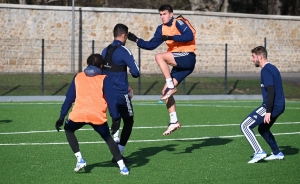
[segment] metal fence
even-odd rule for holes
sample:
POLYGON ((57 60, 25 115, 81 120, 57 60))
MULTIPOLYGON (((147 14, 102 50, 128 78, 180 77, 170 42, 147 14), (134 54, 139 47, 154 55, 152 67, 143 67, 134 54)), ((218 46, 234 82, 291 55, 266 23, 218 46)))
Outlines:
MULTIPOLYGON (((72 53, 71 40, 24 39, 26 40, 14 39, 0 39, 0 95, 40 95, 64 95, 74 74, 83 70, 86 65, 86 58, 93 53, 100 53, 111 42, 106 42, 97 40, 83 41, 76 41, 74 47, 76 52, 72 53), (70 61, 74 54, 75 62, 70 61), (76 72, 71 72, 73 67, 76 72)), ((194 73, 181 83, 179 94, 189 95, 190 94, 229 94, 236 82, 227 80, 232 73, 242 73, 247 72, 258 73, 259 71, 252 66, 250 50, 259 45, 263 45, 267 47, 269 54, 269 60, 276 63, 275 65, 283 72, 300 72, 300 40, 269 40, 265 38, 256 43, 244 44, 202 44, 198 43, 197 48, 197 62, 194 73), (203 73, 212 74, 218 74, 221 78, 222 87, 218 84, 214 85, 205 85, 202 78, 202 81, 194 79, 201 75, 203 78, 203 73), (217 85, 219 89, 212 89, 217 85)), ((130 48, 140 68, 141 73, 141 77, 137 79, 130 79, 131 84, 135 90, 135 94, 145 95, 152 94, 161 94, 160 90, 165 82, 160 70, 154 60, 154 54, 161 52, 165 52, 166 46, 161 46, 154 51, 150 51, 139 49, 133 42, 129 42, 125 45, 130 48)))

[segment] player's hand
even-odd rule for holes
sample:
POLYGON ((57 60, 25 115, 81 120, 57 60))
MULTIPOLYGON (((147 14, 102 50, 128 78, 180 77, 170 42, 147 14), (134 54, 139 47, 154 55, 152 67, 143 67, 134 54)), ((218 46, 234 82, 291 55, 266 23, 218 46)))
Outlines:
POLYGON ((59 118, 56 122, 55 126, 58 132, 62 129, 60 128, 63 124, 64 123, 64 119, 63 118, 59 118))
POLYGON ((266 113, 264 119, 264 123, 265 123, 269 124, 270 122, 271 117, 271 113, 266 113))
POLYGON ((169 40, 173 40, 173 37, 172 36, 164 35, 163 35, 161 39, 164 41, 169 40))
POLYGON ((137 36, 130 32, 128 34, 128 38, 130 41, 137 42, 138 38, 137 36))

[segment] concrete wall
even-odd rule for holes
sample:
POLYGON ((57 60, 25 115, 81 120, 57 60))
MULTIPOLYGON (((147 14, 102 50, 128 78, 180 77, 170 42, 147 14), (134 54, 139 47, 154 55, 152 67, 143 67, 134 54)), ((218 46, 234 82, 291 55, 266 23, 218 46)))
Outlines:
MULTIPOLYGON (((197 47, 197 64, 193 74, 214 73, 223 73, 225 65, 225 44, 227 43, 228 73, 257 72, 261 71, 252 65, 250 50, 256 46, 265 44, 265 37, 269 54, 269 61, 274 64, 283 72, 300 72, 300 17, 292 16, 258 15, 226 13, 220 13, 174 10, 175 16, 180 14, 187 18, 197 31, 196 39, 197 47)), ((0 4, 0 73, 13 72, 31 72, 35 73, 41 71, 42 45, 42 39, 44 39, 45 53, 45 72, 71 72, 72 7, 52 6, 40 6, 22 5, 0 4)), ((161 21, 157 10, 139 9, 96 8, 82 7, 80 12, 77 6, 75 12, 75 72, 85 67, 86 59, 92 52, 92 40, 94 40, 94 53, 101 53, 102 49, 112 42, 113 38, 112 31, 115 24, 120 23, 126 24, 133 33, 146 40, 150 40, 161 21), (80 29, 80 21, 82 21, 82 29, 80 29), (80 56, 79 48, 83 48, 80 56), (82 45, 78 44, 81 38, 82 45)), ((153 51, 141 50, 141 71, 145 74, 161 73, 155 62, 155 54, 167 50, 164 44, 153 51)), ((126 45, 133 53, 138 63, 138 47, 132 42, 128 40, 126 45)))

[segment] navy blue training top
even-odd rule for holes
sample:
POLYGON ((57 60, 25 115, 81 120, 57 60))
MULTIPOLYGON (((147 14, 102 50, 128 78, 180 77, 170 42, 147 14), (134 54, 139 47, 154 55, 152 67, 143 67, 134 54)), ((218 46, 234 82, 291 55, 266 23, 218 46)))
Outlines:
POLYGON ((267 63, 261 70, 261 88, 263 100, 263 105, 267 105, 268 98, 267 95, 266 87, 269 86, 273 85, 275 94, 274 97, 274 103, 273 112, 276 111, 274 112, 280 113, 284 111, 285 107, 285 98, 283 89, 281 76, 279 71, 275 66, 270 63, 267 63))
MULTIPOLYGON (((143 39, 139 38, 137 42, 138 47, 148 50, 154 50, 164 42, 162 39, 162 24, 158 26, 156 30, 153 38, 148 41, 144 41, 143 39)), ((194 38, 192 30, 189 27, 185 22, 181 20, 177 20, 176 22, 176 26, 179 31, 181 35, 167 35, 169 36, 173 36, 173 40, 177 42, 188 42, 193 40, 194 38)), ((172 18, 166 25, 170 27, 172 25, 174 18, 172 18)))
MULTIPOLYGON (((115 46, 119 44, 122 45, 116 49, 112 56, 112 61, 117 65, 127 65, 129 68, 129 72, 131 73, 132 77, 136 78, 140 76, 139 68, 138 67, 130 50, 124 46, 122 42, 118 40, 114 40, 112 44, 110 45, 115 46)), ((103 70, 103 73, 108 76, 113 86, 113 89, 116 95, 123 95, 128 94, 128 80, 127 71, 121 72, 115 72, 103 70)), ((107 47, 102 51, 102 55, 104 59, 106 57, 107 47)))

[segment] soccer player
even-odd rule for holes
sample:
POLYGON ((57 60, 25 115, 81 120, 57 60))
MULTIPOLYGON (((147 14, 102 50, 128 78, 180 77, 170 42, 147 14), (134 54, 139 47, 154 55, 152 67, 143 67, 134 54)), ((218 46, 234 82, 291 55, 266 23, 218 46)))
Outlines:
POLYGON ((196 51, 195 38, 195 30, 186 19, 181 16, 173 19, 173 8, 169 5, 163 5, 158 9, 162 23, 162 24, 158 26, 155 33, 153 38, 149 41, 145 41, 131 33, 129 33, 128 38, 130 40, 136 42, 138 47, 148 50, 153 50, 164 42, 167 44, 168 48, 167 52, 160 53, 155 56, 156 62, 160 68, 165 78, 166 82, 162 90, 162 94, 161 100, 165 100, 166 105, 170 116, 170 122, 167 128, 163 133, 164 136, 171 134, 172 132, 181 127, 177 117, 175 105, 175 100, 173 96, 177 91, 176 86, 182 81, 190 74, 193 72, 195 66, 196 60, 195 49, 196 51), (170 72, 168 64, 173 67, 170 74, 170 72))
POLYGON ((111 136, 110 133, 107 121, 106 112, 108 107, 109 112, 113 119, 118 119, 119 117, 116 105, 116 97, 112 88, 110 81, 107 76, 103 75, 101 69, 103 67, 104 61, 100 54, 93 54, 88 57, 87 62, 88 66, 84 71, 77 74, 71 83, 66 95, 65 100, 61 108, 60 118, 56 122, 55 126, 58 132, 63 124, 64 123, 64 119, 72 105, 74 103, 72 110, 69 114, 69 116, 65 123, 64 128, 67 140, 77 159, 77 163, 74 171, 76 172, 86 166, 86 163, 81 154, 78 141, 75 135, 75 131, 81 128, 85 125, 91 125, 96 132, 102 137, 108 146, 110 151, 118 164, 122 175, 128 175, 129 173, 128 169, 125 165, 116 143, 111 136))
POLYGON ((263 100, 262 105, 257 108, 247 116, 245 120, 241 123, 240 127, 243 133, 249 142, 255 153, 252 159, 247 163, 255 163, 262 159, 267 160, 284 159, 284 154, 280 150, 274 137, 270 130, 270 129, 275 122, 278 117, 284 112, 285 108, 285 99, 283 89, 281 76, 279 70, 272 64, 268 62, 267 56, 267 52, 266 48, 262 46, 259 46, 251 50, 252 56, 252 60, 255 66, 261 68, 261 77, 260 82, 263 100), (259 134, 263 137, 268 144, 272 150, 272 152, 270 156, 266 158, 267 154, 261 147, 258 142, 252 129, 258 125, 258 130, 259 134))
MULTIPOLYGON (((140 76, 139 68, 136 63, 132 54, 129 49, 124 46, 126 42, 128 34, 128 27, 123 24, 116 24, 114 28, 113 33, 114 39, 112 43, 101 52, 104 58, 105 64, 103 68, 103 72, 108 76, 108 78, 112 84, 114 92, 117 98, 117 109, 123 121, 123 128, 119 140, 119 131, 121 119, 112 119, 111 133, 114 137, 114 139, 118 144, 119 149, 121 154, 123 154, 126 145, 129 139, 131 134, 134 121, 134 113, 133 108, 130 97, 128 93, 129 85, 128 86, 127 66, 132 77, 136 78, 140 76)), ((124 162, 129 162, 129 160, 123 157, 124 162)), ((114 157, 111 162, 116 162, 114 157)))

